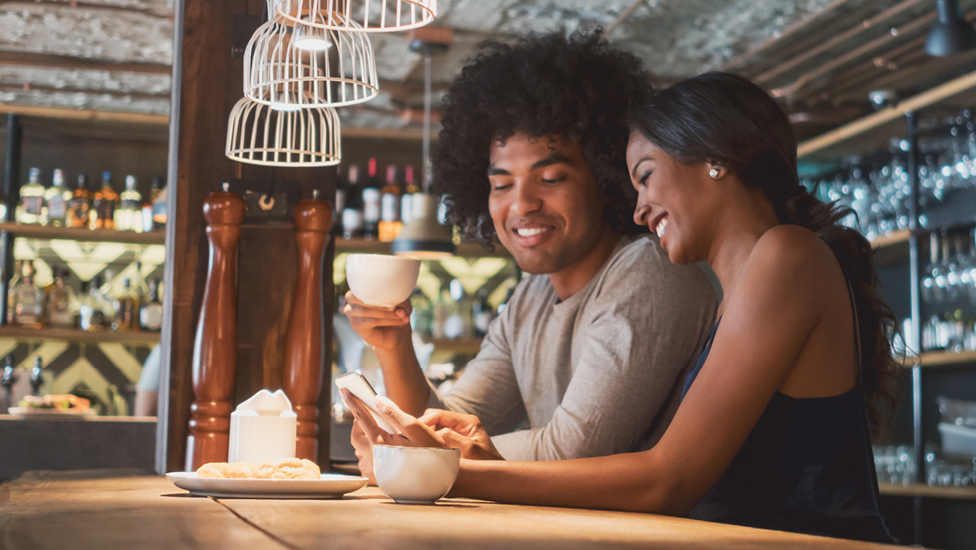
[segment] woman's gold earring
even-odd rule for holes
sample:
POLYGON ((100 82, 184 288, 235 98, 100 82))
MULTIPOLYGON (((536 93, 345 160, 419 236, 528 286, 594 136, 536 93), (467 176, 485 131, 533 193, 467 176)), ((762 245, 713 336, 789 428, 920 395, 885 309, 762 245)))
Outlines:
POLYGON ((714 179, 718 179, 720 172, 717 168, 712 168, 709 172, 709 176, 714 179))

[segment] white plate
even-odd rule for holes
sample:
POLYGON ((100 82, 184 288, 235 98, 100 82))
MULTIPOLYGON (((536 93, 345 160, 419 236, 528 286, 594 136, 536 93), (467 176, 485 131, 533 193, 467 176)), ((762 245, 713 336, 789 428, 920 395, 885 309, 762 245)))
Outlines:
POLYGON ((67 417, 74 418, 79 418, 95 416, 97 412, 93 409, 42 409, 26 407, 10 407, 8 410, 9 414, 25 418, 63 418, 67 417))
POLYGON ((334 499, 361 488, 367 484, 367 478, 336 474, 321 474, 320 479, 239 479, 201 478, 194 472, 172 472, 166 474, 166 478, 172 481, 176 486, 189 491, 192 495, 231 498, 296 499, 334 499))

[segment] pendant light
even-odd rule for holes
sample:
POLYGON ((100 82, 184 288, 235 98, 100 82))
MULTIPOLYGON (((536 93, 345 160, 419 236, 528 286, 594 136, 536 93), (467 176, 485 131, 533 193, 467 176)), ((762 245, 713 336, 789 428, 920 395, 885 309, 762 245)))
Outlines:
POLYGON ((416 257, 422 259, 441 259, 452 256, 455 250, 455 246, 445 227, 440 224, 437 216, 439 203, 437 198, 429 194, 431 175, 430 151, 432 78, 431 65, 432 45, 421 43, 413 46, 422 51, 424 62, 424 116, 423 139, 423 193, 416 194, 411 198, 412 218, 399 233, 392 243, 393 254, 416 257))
MULTIPOLYGON (((245 50, 244 73, 244 94, 250 99, 279 110, 325 107, 338 107, 362 103, 373 99, 378 93, 378 80, 373 52, 368 36, 360 30, 340 31, 285 21, 281 16, 262 25, 252 37, 245 50)), ((318 21, 319 18, 306 18, 302 21, 318 21)))
POLYGON ((231 113, 228 124, 225 153, 228 158, 239 162, 270 166, 294 166, 307 167, 338 165, 341 160, 340 122, 335 110, 327 107, 292 110, 277 110, 266 104, 253 101, 246 97, 238 101, 231 113))
POLYGON ((938 15, 938 19, 933 25, 925 41, 925 50, 928 55, 935 57, 947 56, 976 48, 976 30, 973 26, 960 16, 958 0, 936 0, 938 15))
POLYGON ((276 5, 277 13, 286 19, 297 24, 305 24, 323 29, 344 30, 359 30, 369 32, 388 32, 403 31, 424 26, 433 21, 437 13, 437 0, 273 0, 276 5), (317 15, 310 19, 308 14, 317 15))

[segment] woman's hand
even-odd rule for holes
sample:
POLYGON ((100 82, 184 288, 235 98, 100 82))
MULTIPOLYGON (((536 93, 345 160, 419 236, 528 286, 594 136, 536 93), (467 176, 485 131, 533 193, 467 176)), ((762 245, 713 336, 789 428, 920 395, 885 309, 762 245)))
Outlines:
MULTIPOLYGON (((361 453, 372 458, 372 445, 385 445, 411 447, 424 447, 447 448, 446 442, 434 430, 403 411, 387 398, 380 396, 375 397, 375 406, 378 412, 398 433, 390 434, 378 426, 365 403, 360 400, 345 389, 339 389, 342 397, 353 413, 356 419, 355 431, 357 427, 362 430, 369 445, 368 452, 361 453)), ((364 449, 356 451, 368 451, 363 444, 364 449)))
POLYGON ((343 311, 349 319, 352 327, 363 339, 369 345, 386 350, 391 350, 411 342, 411 329, 409 322, 412 309, 409 299, 392 308, 369 306, 358 299, 350 290, 345 294, 346 304, 343 311))
POLYGON ((493 444, 488 434, 482 425, 479 418, 473 415, 459 413, 437 409, 429 409, 418 420, 434 430, 449 446, 459 448, 462 454, 462 458, 476 460, 504 460, 493 444))

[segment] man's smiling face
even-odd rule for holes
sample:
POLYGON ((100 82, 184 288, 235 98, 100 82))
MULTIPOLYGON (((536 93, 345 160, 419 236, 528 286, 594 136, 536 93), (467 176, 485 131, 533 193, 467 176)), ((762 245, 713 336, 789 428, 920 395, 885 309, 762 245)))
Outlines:
POLYGON ((490 186, 489 209, 499 241, 513 256, 522 270, 534 274, 549 274, 558 272, 579 262, 598 244, 604 222, 604 203, 578 142, 566 140, 558 136, 531 137, 523 133, 517 133, 503 141, 497 140, 491 144, 488 174, 490 186))

